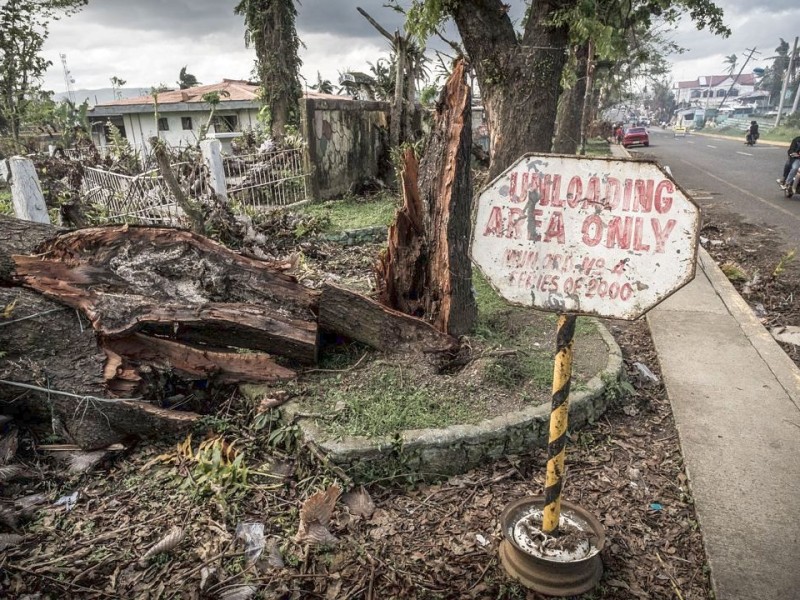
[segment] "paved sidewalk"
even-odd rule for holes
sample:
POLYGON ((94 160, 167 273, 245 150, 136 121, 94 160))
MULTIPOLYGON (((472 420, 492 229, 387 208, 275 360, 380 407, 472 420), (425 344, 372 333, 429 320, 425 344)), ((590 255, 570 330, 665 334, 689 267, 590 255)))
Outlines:
POLYGON ((800 597, 800 371, 767 332, 705 250, 701 252, 695 280, 649 313, 647 317, 672 408, 708 559, 717 600, 792 600, 800 597))
MULTIPOLYGON (((685 464, 710 567, 716 600, 800 600, 800 370, 778 345, 705 250, 700 249, 696 279, 647 314, 647 318, 676 423, 685 464)), ((612 144, 612 154, 623 157, 628 152, 612 144)))

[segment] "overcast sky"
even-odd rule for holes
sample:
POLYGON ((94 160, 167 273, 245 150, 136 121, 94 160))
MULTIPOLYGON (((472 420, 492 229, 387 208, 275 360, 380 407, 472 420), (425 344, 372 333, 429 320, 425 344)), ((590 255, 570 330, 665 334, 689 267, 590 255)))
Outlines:
MULTIPOLYGON (((243 18, 232 14, 237 0, 89 0, 88 6, 79 14, 52 24, 50 37, 45 48, 46 57, 54 63, 45 76, 44 87, 59 92, 65 89, 60 55, 65 53, 76 89, 110 87, 109 78, 115 76, 127 81, 127 87, 149 87, 161 83, 174 86, 180 68, 185 65, 202 83, 213 83, 225 78, 250 78, 255 54, 244 46, 243 18)), ((385 0, 302 0, 298 7, 297 29, 305 47, 301 50, 302 74, 313 84, 317 71, 336 85, 339 72, 349 69, 367 71, 369 63, 388 54, 388 43, 354 10, 357 5, 362 6, 389 31, 402 27, 402 15, 383 7, 385 0)), ((761 54, 746 68, 768 65, 781 36, 792 44, 795 35, 800 34, 800 15, 796 0, 719 0, 733 34, 728 40, 697 31, 689 24, 684 24, 674 35, 674 40, 689 50, 685 54, 674 57, 673 77, 676 81, 724 72, 723 57, 733 53, 744 58, 746 48, 757 47, 761 54)), ((508 0, 513 3, 512 15, 520 15, 521 0, 508 0)))

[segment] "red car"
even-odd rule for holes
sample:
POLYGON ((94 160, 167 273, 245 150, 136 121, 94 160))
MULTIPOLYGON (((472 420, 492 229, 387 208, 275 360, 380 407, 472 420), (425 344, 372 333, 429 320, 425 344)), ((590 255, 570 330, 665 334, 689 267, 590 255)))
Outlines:
POLYGON ((646 129, 643 127, 631 127, 625 131, 622 142, 622 145, 626 148, 635 145, 649 146, 649 136, 646 129))

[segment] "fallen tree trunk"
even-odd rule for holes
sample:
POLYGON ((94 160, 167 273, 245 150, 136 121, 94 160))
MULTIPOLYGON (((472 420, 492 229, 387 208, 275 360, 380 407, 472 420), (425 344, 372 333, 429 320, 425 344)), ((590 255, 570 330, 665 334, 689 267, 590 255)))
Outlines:
POLYGON ((317 294, 260 261, 245 258, 208 239, 180 230, 121 226, 85 229, 58 235, 55 229, 4 218, 0 219, 0 238, 4 239, 0 261, 5 266, 1 281, 29 288, 0 288, 0 308, 12 305, 9 320, 0 319, 0 345, 6 354, 0 365, 0 380, 40 387, 41 391, 0 383, 0 407, 9 412, 51 415, 70 439, 86 450, 101 447, 129 436, 181 429, 198 417, 191 413, 165 410, 147 402, 112 400, 111 396, 162 401, 169 381, 177 380, 190 388, 196 380, 214 385, 245 381, 262 382, 295 377, 294 371, 277 364, 267 350, 307 364, 317 361, 317 328, 315 316, 317 294), (262 351, 242 353, 241 349, 262 351), (19 253, 9 258, 7 251, 19 253))
MULTIPOLYGON (((98 346, 96 336, 88 322, 73 310, 45 298, 35 292, 19 288, 0 288, 0 310, 13 304, 8 319, 0 319, 0 348, 4 354, 0 361, 0 380, 42 388, 42 392, 0 382, 0 412, 25 418, 50 419, 54 430, 85 449, 101 448, 133 436, 151 436, 163 433, 181 431, 199 417, 196 413, 163 410, 147 402, 127 401, 102 402, 94 398, 109 398, 104 372, 106 356, 98 346), (66 397, 57 392, 75 394, 66 397)), ((15 250, 25 249, 17 244, 15 250)))
MULTIPOLYGON (((162 401, 211 394, 217 385, 282 380, 295 377, 295 372, 273 360, 276 354, 298 363, 309 364, 317 362, 319 327, 387 352, 455 353, 459 342, 420 319, 389 309, 357 293, 327 284, 320 293, 298 284, 296 280, 265 263, 239 255, 210 240, 186 231, 164 228, 117 226, 78 230, 57 235, 55 228, 21 227, 19 221, 0 217, 0 237, 15 240, 0 246, 0 283, 17 287, 0 287, 0 308, 8 307, 9 318, 0 317, 0 346, 6 354, 0 362, 0 379, 36 389, 0 383, 0 410, 16 413, 32 412, 51 416, 68 439, 84 449, 98 449, 133 435, 180 430, 197 418, 195 414, 161 409, 162 401)), ((423 216, 418 212, 408 218, 419 227, 423 216)))
POLYGON ((349 290, 327 283, 322 290, 319 306, 319 324, 322 329, 335 332, 379 350, 387 352, 448 352, 457 350, 458 344, 456 339, 440 332, 424 321, 385 307, 379 303, 349 290))

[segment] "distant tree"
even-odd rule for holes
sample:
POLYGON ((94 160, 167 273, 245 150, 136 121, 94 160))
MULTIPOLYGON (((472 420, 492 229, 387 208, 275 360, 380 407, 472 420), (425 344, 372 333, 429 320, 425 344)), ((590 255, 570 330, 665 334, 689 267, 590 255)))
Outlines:
POLYGON ((220 103, 222 98, 231 96, 227 90, 221 90, 219 91, 213 91, 203 94, 201 98, 205 103, 209 104, 211 109, 206 123, 200 127, 199 139, 203 141, 214 119, 217 108, 220 103))
POLYGON ((302 63, 298 55, 300 41, 295 28, 295 21, 297 13, 294 0, 240 0, 234 10, 235 14, 244 16, 246 30, 245 42, 255 48, 257 59, 257 71, 262 89, 262 98, 265 105, 269 125, 274 138, 279 139, 283 137, 286 125, 299 123, 299 98, 303 94, 299 79, 299 70, 302 63))
POLYGON ((724 62, 727 66, 726 73, 732 76, 735 74, 738 61, 738 58, 736 54, 732 54, 725 57, 724 62))
POLYGON ((115 100, 122 97, 121 89, 128 81, 121 79, 116 76, 112 76, 110 79, 115 100))
POLYGON ((187 72, 187 64, 181 68, 179 74, 179 78, 177 82, 178 85, 181 90, 190 88, 196 86, 200 83, 197 79, 195 75, 187 72))
POLYGON ((309 86, 312 89, 325 94, 334 94, 334 89, 333 85, 331 81, 326 79, 322 79, 320 72, 318 70, 317 75, 317 82, 309 86))
POLYGON ((20 127, 25 121, 27 111, 32 101, 40 90, 40 78, 52 63, 40 55, 49 33, 49 23, 53 20, 72 14, 86 4, 86 0, 4 0, 0 5, 0 131, 10 134, 15 141, 19 140, 20 127))
POLYGON ((789 65, 790 44, 780 37, 780 42, 779 46, 775 48, 775 55, 766 60, 772 59, 774 63, 765 69, 764 75, 759 85, 760 89, 770 93, 770 101, 774 106, 778 103, 782 89, 783 76, 789 65))

